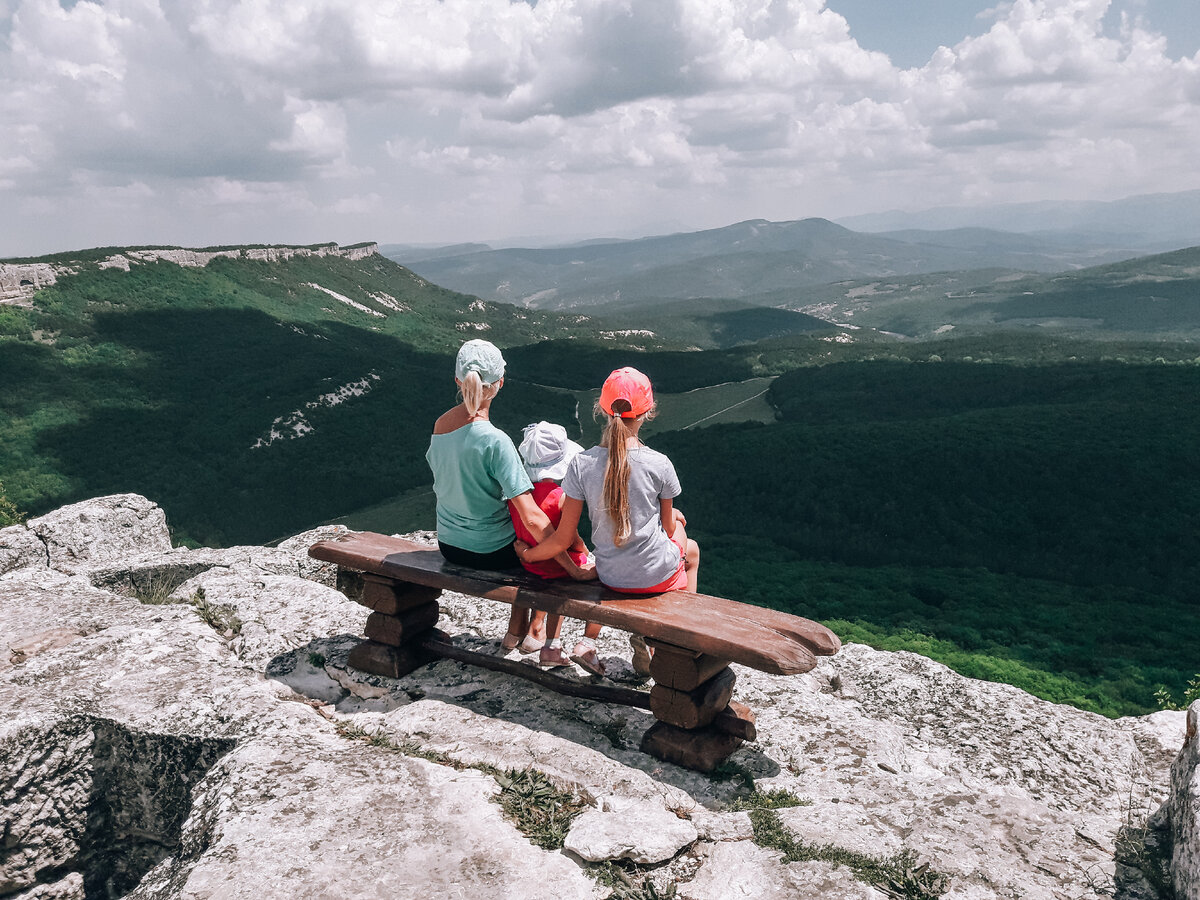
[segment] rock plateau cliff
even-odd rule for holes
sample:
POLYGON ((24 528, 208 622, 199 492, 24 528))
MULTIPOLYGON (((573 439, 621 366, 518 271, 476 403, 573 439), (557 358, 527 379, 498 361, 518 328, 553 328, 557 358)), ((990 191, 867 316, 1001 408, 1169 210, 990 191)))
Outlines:
MULTIPOLYGON (((573 700, 505 676, 442 660, 397 681, 362 674, 345 666, 368 612, 333 589, 334 571, 306 557, 307 546, 337 529, 318 529, 269 548, 172 549, 162 509, 135 494, 75 504, 0 533, 0 898, 65 898, 524 897, 548 891, 561 898, 669 895, 685 898, 866 898, 919 896, 899 881, 870 875, 862 859, 908 860, 915 884, 924 872, 947 898, 1155 898, 1169 868, 1178 898, 1200 899, 1200 708, 1115 720, 1048 703, 1005 685, 969 680, 926 658, 850 645, 806 675, 787 678, 739 669, 736 695, 758 711, 758 741, 739 750, 719 779, 682 770, 637 752, 650 715, 641 710, 573 700), (546 850, 501 802, 514 772, 531 771, 573 797, 583 810, 564 823, 565 837, 546 850), (770 818, 789 853, 737 801, 775 791, 801 800, 770 818)), ((446 594, 441 626, 464 646, 497 649, 506 616, 500 605, 446 594)), ((624 634, 604 634, 599 649, 619 676, 629 653, 624 634)))

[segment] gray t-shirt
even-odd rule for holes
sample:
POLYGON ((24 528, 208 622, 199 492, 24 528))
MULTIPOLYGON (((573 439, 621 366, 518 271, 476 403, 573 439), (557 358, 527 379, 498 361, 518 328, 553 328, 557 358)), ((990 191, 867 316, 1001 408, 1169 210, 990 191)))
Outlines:
POLYGON ((608 450, 598 446, 574 456, 562 484, 565 495, 586 503, 591 524, 597 573, 600 580, 611 587, 640 589, 658 585, 677 571, 681 561, 680 549, 669 539, 661 521, 659 499, 672 499, 680 494, 680 487, 674 467, 665 455, 645 446, 629 451, 630 477, 629 483, 631 534, 622 546, 618 547, 613 542, 614 524, 603 504, 603 486, 608 450))

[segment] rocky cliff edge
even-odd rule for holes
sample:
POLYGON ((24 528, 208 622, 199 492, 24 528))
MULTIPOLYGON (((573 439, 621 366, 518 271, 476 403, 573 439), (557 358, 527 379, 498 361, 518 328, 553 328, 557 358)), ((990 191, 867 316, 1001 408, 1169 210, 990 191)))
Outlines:
MULTIPOLYGON (((570 699, 505 676, 442 660, 397 681, 365 675, 345 666, 368 612, 332 589, 334 572, 306 556, 307 546, 337 529, 318 529, 271 548, 171 549, 163 510, 136 494, 79 503, 0 533, 0 897, 53 898, 531 897, 740 897, 1155 898, 1200 898, 1200 709, 1113 720, 1038 700, 1012 687, 970 680, 920 656, 851 645, 804 676, 778 677, 738 668, 737 696, 758 712, 758 741, 740 749, 716 779, 677 768, 637 752, 648 712, 570 699), (768 812, 735 809, 773 804, 773 798, 796 804, 768 812)), ((496 649, 507 610, 497 604, 447 593, 441 625, 460 645, 496 649)), ((617 674, 628 670, 625 635, 606 632, 599 648, 617 674)))

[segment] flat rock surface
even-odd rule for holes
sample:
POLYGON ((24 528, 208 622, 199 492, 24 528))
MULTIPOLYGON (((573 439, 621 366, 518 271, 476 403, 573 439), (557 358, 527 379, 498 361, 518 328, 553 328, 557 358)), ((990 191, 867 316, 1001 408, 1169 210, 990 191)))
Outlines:
POLYGON ((590 862, 625 859, 638 863, 659 863, 670 859, 697 840, 698 832, 691 822, 667 810, 660 803, 632 801, 585 811, 573 821, 564 841, 564 848, 590 862))
MULTIPOLYGON (((681 898, 772 897, 874 898, 883 894, 834 861, 837 855, 908 853, 948 878, 947 898, 1153 898, 1136 873, 1114 861, 1118 833, 1140 809, 1183 836, 1181 896, 1195 900, 1196 739, 1181 757, 1187 719, 1182 711, 1114 721, 1038 700, 1011 687, 970 680, 922 657, 849 645, 805 676, 777 677, 738 667, 735 696, 758 714, 758 741, 740 748, 712 778, 640 754, 637 745, 653 718, 643 710, 575 700, 514 678, 443 660, 393 681, 346 667, 367 612, 328 588, 331 572, 305 568, 302 540, 278 548, 178 551, 128 538, 157 517, 137 500, 123 499, 47 519, 57 550, 0 576, 0 860, 0 896, 236 897, 527 896, 534 878, 565 898, 606 895, 573 853, 541 850, 501 813, 491 770, 534 768, 583 799, 600 819, 636 805, 650 821, 687 826, 647 871, 659 887, 674 884, 681 898), (784 863, 780 851, 755 844, 748 814, 722 811, 752 783, 760 789, 785 789, 808 803, 775 813, 790 841, 833 848, 829 858, 784 863), (192 602, 142 603, 127 594, 140 573, 172 567, 177 601, 191 601, 202 586, 206 603, 234 610, 243 623, 237 635, 215 630, 192 602), (1172 763, 1178 755, 1175 796, 1166 811, 1172 763)), ((447 593, 440 625, 463 647, 498 653, 508 609, 499 604, 447 593)), ((630 653, 626 635, 604 630, 598 652, 623 672, 630 653)), ((583 626, 568 622, 563 639, 569 649, 583 626)), ((629 852, 648 853, 655 826, 629 852)), ((564 678, 589 679, 576 668, 564 678)))

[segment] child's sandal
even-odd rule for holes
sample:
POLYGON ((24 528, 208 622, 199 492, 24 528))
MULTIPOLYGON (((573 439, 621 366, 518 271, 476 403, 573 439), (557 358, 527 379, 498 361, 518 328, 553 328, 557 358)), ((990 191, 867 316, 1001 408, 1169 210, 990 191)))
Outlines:
POLYGON ((572 665, 571 660, 565 655, 560 647, 542 647, 539 658, 539 666, 546 668, 568 667, 572 665))
POLYGON ((599 676, 604 676, 606 672, 605 666, 598 657, 596 648, 588 643, 580 640, 570 658, 574 662, 590 673, 599 676))
POLYGON ((510 631, 506 633, 501 642, 501 647, 504 651, 509 652, 516 649, 526 638, 525 638, 510 631))

